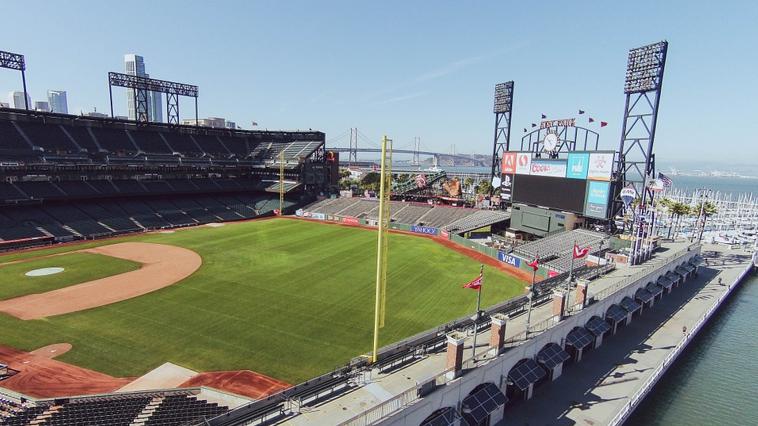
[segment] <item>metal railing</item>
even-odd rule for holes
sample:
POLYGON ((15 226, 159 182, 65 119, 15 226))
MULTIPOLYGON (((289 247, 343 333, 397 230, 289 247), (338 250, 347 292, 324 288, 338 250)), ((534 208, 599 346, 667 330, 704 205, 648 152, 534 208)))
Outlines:
POLYGON ((629 402, 616 415, 608 424, 612 426, 620 425, 624 423, 661 377, 678 357, 685 348, 694 338, 700 330, 721 305, 725 299, 729 297, 734 287, 736 287, 752 269, 752 265, 749 265, 729 287, 727 291, 721 295, 717 300, 698 320, 683 340, 679 342, 669 354, 665 357, 663 361, 643 383, 640 388, 630 397, 629 402))

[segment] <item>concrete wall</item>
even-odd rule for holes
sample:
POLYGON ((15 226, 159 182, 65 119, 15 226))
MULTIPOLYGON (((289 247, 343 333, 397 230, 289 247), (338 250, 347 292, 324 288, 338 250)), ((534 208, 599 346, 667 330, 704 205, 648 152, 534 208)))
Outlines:
MULTIPOLYGON (((619 302, 626 296, 633 298, 637 289, 657 280, 661 276, 668 272, 673 271, 675 267, 687 262, 700 252, 699 248, 684 253, 682 257, 660 269, 653 271, 613 294, 587 307, 582 311, 565 319, 558 324, 518 346, 511 348, 499 356, 488 361, 481 366, 468 371, 462 376, 450 382, 401 411, 387 418, 378 424, 385 425, 419 425, 423 420, 437 409, 449 406, 459 409, 462 400, 478 385, 487 382, 492 382, 505 393, 508 373, 515 364, 525 358, 533 358, 547 344, 552 342, 562 346, 567 335, 574 327, 583 326, 593 316, 604 318, 605 313, 610 306, 619 302)), ((497 410, 491 414, 492 425, 503 417, 503 410, 497 410)))

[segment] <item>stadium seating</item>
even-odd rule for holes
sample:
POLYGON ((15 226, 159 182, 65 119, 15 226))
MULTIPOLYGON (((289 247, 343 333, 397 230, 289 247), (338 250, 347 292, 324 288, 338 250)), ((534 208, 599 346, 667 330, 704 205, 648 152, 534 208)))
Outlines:
POLYGON ((455 221, 443 227, 450 232, 457 233, 461 233, 474 230, 496 223, 504 221, 510 218, 510 214, 502 211, 486 210, 477 210, 469 215, 455 221))
POLYGON ((14 122, 0 120, 0 153, 6 155, 15 152, 31 151, 32 147, 21 134, 14 122))
MULTIPOLYGON (((240 131, 225 129, 208 129, 189 126, 143 125, 131 122, 47 113, 3 110, 0 114, 0 236, 0 250, 28 245, 25 241, 40 239, 38 244, 178 226, 186 226, 228 220, 248 219, 270 214, 279 207, 279 171, 277 153, 284 153, 289 171, 303 164, 306 158, 323 161, 323 156, 311 157, 315 150, 324 145, 324 134, 317 132, 240 131)), ((300 172, 292 172, 284 186, 285 193, 295 192, 305 186, 296 177, 300 172)), ((285 199, 284 208, 293 207, 299 203, 285 199)), ((309 195, 298 194, 298 199, 307 200, 309 195)))
POLYGON ((542 259, 550 259, 544 264, 562 273, 570 269, 574 243, 581 247, 592 247, 591 253, 595 253, 603 249, 603 246, 608 247, 607 240, 608 236, 604 234, 592 231, 581 229, 565 231, 550 235, 544 238, 522 245, 515 249, 516 253, 526 258, 533 258, 538 256, 542 259))
POLYGON ((126 131, 112 128, 98 128, 92 127, 91 130, 98 144, 104 149, 114 155, 133 155, 137 153, 138 149, 133 143, 127 134, 126 131))
POLYGON ((128 393, 70 398, 61 398, 50 400, 40 400, 33 404, 0 399, 0 424, 24 426, 29 425, 70 426, 117 426, 140 425, 173 426, 203 424, 204 420, 218 416, 229 411, 227 407, 201 400, 192 394, 198 391, 174 390, 172 391, 128 393))
POLYGON ((215 417, 228 411, 227 407, 220 406, 217 404, 199 400, 193 397, 176 395, 178 396, 167 396, 148 419, 145 425, 154 426, 167 426, 181 424, 194 424, 201 423, 203 419, 215 417))

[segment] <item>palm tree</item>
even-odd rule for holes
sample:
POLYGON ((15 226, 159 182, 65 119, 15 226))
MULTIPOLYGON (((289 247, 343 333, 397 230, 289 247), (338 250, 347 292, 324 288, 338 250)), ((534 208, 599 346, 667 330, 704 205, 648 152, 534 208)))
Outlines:
POLYGON ((673 202, 671 209, 672 216, 676 217, 676 229, 674 238, 675 240, 678 238, 681 226, 682 217, 690 214, 691 210, 690 206, 684 203, 680 202, 673 202))
POLYGON ((658 205, 664 210, 669 217, 669 222, 667 239, 670 239, 673 226, 673 221, 672 208, 674 204, 674 201, 668 198, 663 198, 658 201, 658 205))
POLYGON ((715 215, 718 211, 717 206, 712 202, 708 201, 704 201, 699 203, 693 207, 691 214, 697 214, 699 219, 701 214, 703 215, 702 222, 702 227, 700 231, 700 236, 702 236, 702 233, 705 228, 706 221, 708 217, 715 215))
POLYGON ((473 192, 471 189, 474 183, 474 181, 472 177, 466 177, 464 180, 464 187, 466 188, 466 192, 473 192))

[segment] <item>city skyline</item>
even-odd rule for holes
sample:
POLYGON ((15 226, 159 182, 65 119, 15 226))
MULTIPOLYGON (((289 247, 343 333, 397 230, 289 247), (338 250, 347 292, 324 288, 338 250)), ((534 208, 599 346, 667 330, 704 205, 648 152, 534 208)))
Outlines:
MULTIPOLYGON (((502 81, 515 80, 513 141, 544 114, 551 118, 570 118, 580 109, 609 125, 601 129, 582 124, 600 132, 602 148, 617 149, 623 109, 623 75, 628 49, 666 38, 671 44, 662 99, 656 146, 658 159, 698 159, 704 154, 721 161, 758 162, 758 155, 743 147, 758 130, 753 102, 758 90, 747 82, 756 59, 741 52, 750 51, 749 16, 756 16, 756 5, 745 1, 727 8, 705 2, 675 2, 664 5, 644 0, 640 8, 657 11, 629 31, 617 31, 616 23, 625 19, 626 11, 597 1, 563 8, 561 17, 545 15, 551 4, 515 7, 497 3, 464 7, 446 1, 431 9, 419 5, 400 3, 354 7, 336 1, 328 8, 299 2, 300 7, 284 8, 262 3, 235 3, 236 15, 222 18, 216 12, 176 11, 176 19, 194 23, 178 30, 176 38, 190 40, 198 27, 208 28, 196 43, 163 46, 153 42, 166 34, 163 30, 140 21, 137 12, 124 11, 136 27, 128 29, 100 24, 75 26, 63 39, 71 42, 54 51, 37 38, 16 40, 2 48, 27 55, 29 87, 34 99, 41 87, 67 86, 74 110, 107 110, 106 72, 124 68, 118 61, 122 52, 137 52, 149 59, 151 76, 200 86, 199 115, 225 117, 248 128, 253 120, 270 129, 314 128, 326 132, 329 140, 345 134, 350 127, 357 127, 375 143, 385 133, 394 138, 397 146, 408 145, 419 135, 425 148, 445 152, 455 143, 458 152, 491 153, 493 119, 491 109, 493 86, 502 81), (73 56, 77 39, 90 39, 96 35, 108 34, 79 59, 60 61, 61 56, 73 56), (360 23, 366 15, 391 22, 387 32, 360 23), (207 59, 220 44, 226 47, 220 61, 207 59), (745 152, 735 160, 729 152, 745 152)), ((82 19, 65 6, 31 3, 27 10, 46 22, 59 14, 76 23, 82 19)), ((8 71, 0 74, 0 91, 20 88, 20 78, 8 71)), ((114 90, 115 114, 126 115, 125 90, 114 90)), ((88 2, 90 16, 109 16, 108 7, 88 2)), ((22 16, 22 2, 8 2, 7 16, 22 16)), ((157 13, 168 13, 177 3, 168 2, 155 5, 157 13)), ((180 118, 189 118, 190 102, 181 99, 180 118)), ((11 30, 20 20, 10 19, 11 30)))

